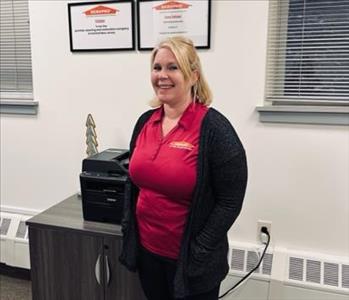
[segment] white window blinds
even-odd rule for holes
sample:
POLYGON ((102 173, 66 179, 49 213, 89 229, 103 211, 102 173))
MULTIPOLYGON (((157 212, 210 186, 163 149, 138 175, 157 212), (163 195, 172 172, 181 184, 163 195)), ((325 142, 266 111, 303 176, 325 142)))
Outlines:
POLYGON ((1 0, 0 4, 0 85, 1 99, 8 98, 32 98, 32 72, 31 55, 30 34, 29 23, 28 0, 1 0))
POLYGON ((269 0, 270 9, 268 39, 268 50, 266 100, 276 104, 300 104, 304 103, 309 104, 349 105, 349 0, 269 0))

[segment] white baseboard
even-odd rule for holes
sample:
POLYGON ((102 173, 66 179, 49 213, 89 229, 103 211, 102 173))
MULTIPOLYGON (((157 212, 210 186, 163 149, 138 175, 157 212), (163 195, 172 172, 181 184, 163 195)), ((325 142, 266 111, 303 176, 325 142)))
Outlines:
POLYGON ((40 210, 36 210, 34 209, 17 207, 13 206, 1 205, 0 207, 0 211, 3 212, 18 214, 26 215, 31 216, 38 215, 36 214, 41 213, 41 211, 40 210))
MULTIPOLYGON (((252 277, 233 291, 225 296, 222 300, 349 300, 349 293, 343 293, 335 291, 327 291, 320 289, 313 289, 306 286, 302 287, 288 284, 284 282, 271 279, 267 280, 262 278, 258 278, 252 277)), ((220 295, 221 295, 236 283, 241 277, 229 274, 221 284, 220 295)))

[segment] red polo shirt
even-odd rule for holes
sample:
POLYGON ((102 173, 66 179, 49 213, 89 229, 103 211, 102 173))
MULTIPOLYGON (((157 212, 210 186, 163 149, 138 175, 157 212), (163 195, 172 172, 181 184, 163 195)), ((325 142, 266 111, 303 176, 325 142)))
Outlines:
POLYGON ((132 180, 140 189, 136 210, 136 214, 141 243, 144 248, 156 254, 174 259, 178 257, 181 240, 192 196, 196 182, 196 170, 199 142, 199 137, 202 120, 208 109, 205 105, 197 104, 190 104, 181 117, 177 125, 163 138, 162 133, 162 128, 163 107, 157 109, 143 127, 137 139, 135 148, 129 166, 130 175, 132 180))

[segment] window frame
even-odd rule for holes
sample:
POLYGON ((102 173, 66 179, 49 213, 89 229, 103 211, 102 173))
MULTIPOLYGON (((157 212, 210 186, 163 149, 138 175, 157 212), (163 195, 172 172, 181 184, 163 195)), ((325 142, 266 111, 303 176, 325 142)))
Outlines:
MULTIPOLYGON (((329 101, 325 101, 322 103, 319 101, 313 101, 309 100, 304 102, 295 100, 290 97, 290 101, 279 102, 274 100, 267 99, 267 80, 266 80, 265 87, 264 104, 256 107, 256 109, 259 114, 259 119, 261 122, 282 123, 320 124, 329 125, 349 125, 349 102, 341 104, 337 103, 333 104, 329 101)), ((270 38, 270 31, 272 12, 272 6, 269 1, 269 14, 268 37, 268 41, 270 38)), ((268 54, 266 69, 267 70, 269 66, 270 53, 268 54)), ((281 26, 288 26, 288 21, 287 19, 281 26)), ((268 51, 269 53, 269 41, 268 43, 268 51)), ((279 0, 270 0, 273 1, 281 1, 279 0)), ((266 78, 267 78, 267 71, 266 70, 266 78)))
MULTIPOLYGON (((13 22, 12 31, 27 29, 29 33, 29 42, 27 38, 21 39, 28 42, 24 45, 30 49, 29 55, 30 53, 30 59, 26 60, 26 62, 30 61, 30 65, 28 69, 31 73, 30 78, 31 82, 27 91, 21 90, 20 89, 11 91, 9 90, 0 90, 0 114, 27 114, 32 115, 37 114, 38 110, 38 101, 34 101, 33 90, 33 75, 32 62, 31 47, 30 24, 30 13, 29 0, 25 0, 20 3, 17 2, 15 3, 16 0, 8 1, 9 3, 4 5, 19 5, 19 7, 12 7, 12 13, 13 15, 16 11, 22 15, 24 11, 26 16, 21 16, 18 20, 20 22, 24 20, 28 19, 28 27, 21 25, 17 28, 13 22)), ((14 57, 13 63, 17 65, 18 61, 18 57, 14 57)), ((22 81, 18 80, 13 82, 21 83, 22 81)), ((11 29, 7 30, 11 32, 11 29)), ((14 41, 16 44, 17 40, 14 41)))

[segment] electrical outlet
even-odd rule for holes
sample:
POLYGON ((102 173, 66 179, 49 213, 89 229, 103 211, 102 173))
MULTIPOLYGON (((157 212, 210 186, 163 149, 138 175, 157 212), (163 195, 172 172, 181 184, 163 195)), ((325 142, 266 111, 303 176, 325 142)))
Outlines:
POLYGON ((257 240, 259 240, 263 243, 266 243, 266 234, 262 233, 261 230, 262 227, 266 227, 267 228, 270 235, 271 237, 271 227, 272 223, 271 221, 263 220, 258 220, 257 225, 257 240))

